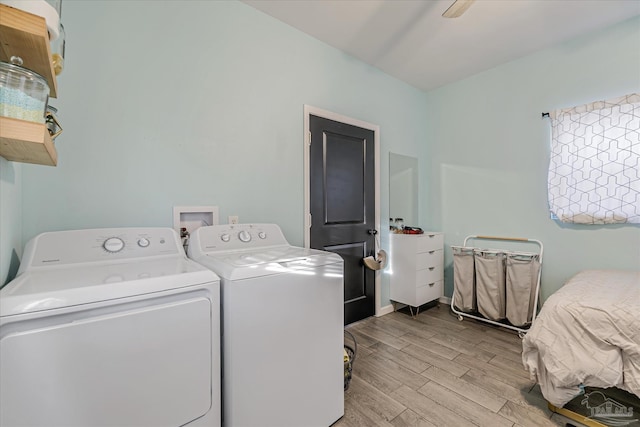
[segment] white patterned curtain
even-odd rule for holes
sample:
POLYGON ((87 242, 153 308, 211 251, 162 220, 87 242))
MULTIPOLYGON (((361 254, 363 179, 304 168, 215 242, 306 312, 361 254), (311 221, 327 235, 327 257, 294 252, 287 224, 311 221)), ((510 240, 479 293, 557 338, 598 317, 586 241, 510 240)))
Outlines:
POLYGON ((548 195, 551 214, 562 222, 588 224, 640 223, 640 94, 636 93, 618 98, 551 112, 552 138, 548 180, 548 195))

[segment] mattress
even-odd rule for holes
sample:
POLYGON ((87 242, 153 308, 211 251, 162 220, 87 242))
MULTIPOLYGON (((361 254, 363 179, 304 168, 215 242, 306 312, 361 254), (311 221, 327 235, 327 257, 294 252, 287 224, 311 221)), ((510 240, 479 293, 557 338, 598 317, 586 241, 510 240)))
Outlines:
POLYGON ((533 380, 539 383, 544 397, 553 405, 560 407, 582 392, 581 386, 606 388, 617 387, 630 392, 640 397, 640 272, 609 270, 587 270, 574 276, 545 302, 538 316, 523 340, 523 363, 533 380))

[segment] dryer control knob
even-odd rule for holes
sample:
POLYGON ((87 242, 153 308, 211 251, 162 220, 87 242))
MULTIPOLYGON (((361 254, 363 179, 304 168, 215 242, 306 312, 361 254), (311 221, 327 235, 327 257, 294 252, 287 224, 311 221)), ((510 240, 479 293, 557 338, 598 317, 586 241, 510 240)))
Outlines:
POLYGON ((251 234, 245 230, 243 230, 238 233, 238 237, 240 241, 245 242, 245 243, 251 241, 251 234))
POLYGON ((107 252, 111 253, 115 253, 120 251, 124 248, 125 244, 123 240, 117 237, 111 237, 104 241, 103 246, 103 247, 107 252))
POLYGON ((265 239, 267 237, 266 233, 261 231, 261 232, 258 233, 258 237, 261 239, 265 239))
POLYGON ((137 242, 138 246, 144 248, 148 247, 150 245, 150 241, 146 238, 142 237, 144 238, 140 238, 137 242))
POLYGON ((220 237, 223 242, 229 242, 230 240, 230 235, 225 233, 226 234, 222 234, 220 237))

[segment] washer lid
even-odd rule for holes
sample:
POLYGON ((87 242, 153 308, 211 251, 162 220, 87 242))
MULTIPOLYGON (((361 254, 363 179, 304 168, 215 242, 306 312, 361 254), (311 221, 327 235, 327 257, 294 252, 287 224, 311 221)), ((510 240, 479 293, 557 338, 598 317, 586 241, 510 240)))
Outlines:
POLYGON ((61 308, 148 294, 195 285, 220 281, 213 272, 182 256, 154 257, 148 260, 129 260, 121 262, 90 263, 45 267, 28 270, 22 273, 0 290, 0 317, 61 308))
POLYGON ((224 252, 225 251, 215 252, 201 255, 194 260, 213 270, 222 278, 232 280, 238 280, 284 273, 313 274, 314 270, 321 266, 335 264, 335 269, 333 273, 342 277, 343 271, 343 259, 337 254, 331 252, 285 245, 248 250, 224 252))

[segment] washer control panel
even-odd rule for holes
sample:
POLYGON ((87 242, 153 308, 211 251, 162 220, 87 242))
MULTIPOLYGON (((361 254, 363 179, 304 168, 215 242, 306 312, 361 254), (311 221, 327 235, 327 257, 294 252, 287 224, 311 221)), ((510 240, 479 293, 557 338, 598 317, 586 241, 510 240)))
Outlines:
POLYGON ((202 227, 194 231, 191 237, 189 251, 196 251, 209 252, 221 250, 226 251, 240 249, 250 249, 269 246, 284 245, 288 244, 279 226, 275 224, 229 224, 227 225, 218 225, 202 227), (199 247, 193 248, 194 243, 199 247))
POLYGON ((31 266, 58 265, 111 260, 121 260, 184 253, 178 237, 174 230, 167 228, 111 228, 103 229, 77 230, 43 233, 37 236, 29 242, 25 248, 25 260, 27 251, 31 251, 31 266))

